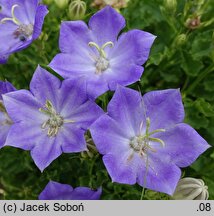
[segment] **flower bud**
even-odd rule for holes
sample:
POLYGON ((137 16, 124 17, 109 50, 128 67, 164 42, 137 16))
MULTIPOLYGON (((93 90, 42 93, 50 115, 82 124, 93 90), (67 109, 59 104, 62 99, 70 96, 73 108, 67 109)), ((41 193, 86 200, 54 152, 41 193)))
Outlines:
POLYGON ((177 9, 177 0, 164 0, 164 5, 166 10, 170 13, 175 13, 177 9))
POLYGON ((186 34, 180 34, 180 36, 179 34, 175 40, 176 46, 183 46, 181 45, 185 44, 185 43, 187 39, 187 38, 186 34))
POLYGON ((65 8, 68 4, 69 0, 55 0, 56 5, 61 9, 65 8))
POLYGON ((83 19, 85 15, 86 9, 86 3, 84 1, 78 0, 74 0, 70 3, 68 13, 70 14, 68 14, 71 19, 76 20, 83 19))
POLYGON ((205 185, 203 180, 187 177, 188 178, 184 178, 179 181, 175 191, 172 197, 173 199, 178 200, 207 200, 209 196, 208 189, 209 188, 205 185))
POLYGON ((93 7, 95 7, 101 9, 105 7, 107 5, 109 5, 114 8, 120 10, 118 9, 124 8, 126 7, 129 0, 94 0, 91 5, 93 7))
POLYGON ((200 22, 200 18, 201 17, 197 16, 193 18, 188 18, 185 24, 186 27, 190 29, 195 29, 199 27, 200 27, 201 21, 200 22))

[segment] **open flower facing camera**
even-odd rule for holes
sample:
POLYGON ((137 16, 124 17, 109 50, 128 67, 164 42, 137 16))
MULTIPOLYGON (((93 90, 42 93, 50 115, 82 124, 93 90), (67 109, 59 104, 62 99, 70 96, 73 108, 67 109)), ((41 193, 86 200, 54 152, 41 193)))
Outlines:
POLYGON ((39 0, 0 0, 0 44, 0 64, 6 63, 7 60, 10 54, 21 50, 25 48, 31 44, 33 40, 37 39, 40 35, 44 19, 44 18, 48 12, 46 6, 39 4, 39 0))
POLYGON ((74 79, 84 77, 87 83, 87 89, 90 95, 96 97, 109 90, 115 90, 117 85, 129 85, 139 80, 144 70, 141 65, 147 61, 151 47, 156 36, 140 30, 132 30, 126 33, 121 34, 118 39, 119 32, 125 27, 125 21, 122 15, 109 6, 107 6, 98 12, 90 18, 88 26, 82 21, 68 21, 62 22, 60 32, 59 45, 61 53, 56 55, 49 66, 63 77, 74 79))
POLYGON ((86 92, 86 86, 83 81, 75 82, 71 80, 66 80, 62 82, 57 78, 42 68, 38 67, 34 75, 30 84, 30 91, 24 90, 20 90, 3 95, 4 104, 9 115, 14 123, 11 128, 7 138, 6 145, 12 146, 31 151, 31 155, 39 169, 43 171, 50 163, 64 152, 66 153, 79 152, 87 150, 84 134, 87 129, 103 112, 101 108, 95 104, 95 102, 88 99, 86 92))
POLYGON ((90 128, 93 139, 98 150, 103 155, 103 161, 113 182, 129 184, 133 184, 137 183, 142 186, 153 190, 163 192, 172 195, 180 178, 181 174, 179 167, 184 167, 188 166, 195 161, 198 156, 206 150, 209 146, 205 140, 191 127, 183 122, 184 116, 184 110, 179 90, 173 89, 158 91, 153 91, 149 92, 142 97, 137 91, 124 87, 118 86, 114 95, 107 108, 108 114, 102 115, 90 128))

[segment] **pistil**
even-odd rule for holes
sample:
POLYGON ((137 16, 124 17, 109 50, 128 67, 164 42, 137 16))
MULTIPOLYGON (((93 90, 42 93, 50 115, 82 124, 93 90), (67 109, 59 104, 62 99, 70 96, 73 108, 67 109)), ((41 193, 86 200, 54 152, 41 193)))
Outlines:
POLYGON ((95 47, 97 50, 99 54, 99 55, 95 60, 96 74, 100 74, 106 70, 107 68, 108 70, 109 64, 109 60, 107 58, 106 52, 103 50, 108 46, 112 47, 114 46, 113 42, 109 41, 110 42, 107 42, 100 47, 99 45, 94 42, 90 42, 87 44, 91 47, 95 47))

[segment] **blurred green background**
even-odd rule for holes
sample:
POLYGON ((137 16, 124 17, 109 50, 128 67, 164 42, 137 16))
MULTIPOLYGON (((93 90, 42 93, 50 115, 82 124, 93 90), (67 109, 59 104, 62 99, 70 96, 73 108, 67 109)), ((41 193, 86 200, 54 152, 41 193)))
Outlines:
MULTIPOLYGON (((214 31, 214 0, 130 0, 127 6, 119 11, 126 17, 127 25, 124 31, 136 28, 150 32, 157 36, 148 61, 145 65, 145 70, 141 80, 130 87, 141 91, 143 94, 151 90, 174 88, 180 88, 182 95, 186 114, 185 121, 193 127, 207 140, 210 145, 214 145, 214 31)), ((57 158, 42 174, 34 164, 28 152, 10 147, 5 147, 0 150, 0 199, 36 199, 49 180, 70 184, 74 187, 79 186, 88 186, 96 188, 102 185, 103 190, 102 199, 140 199, 142 188, 137 185, 131 186, 112 183, 102 162, 101 156, 95 154, 91 157, 83 157, 79 154, 64 154, 57 158)), ((17 89, 28 88, 32 76, 38 64, 52 72, 47 66, 55 55, 59 52, 58 45, 59 32, 61 20, 70 20, 71 15, 67 7, 61 9, 51 0, 49 4, 49 14, 46 16, 42 34, 39 39, 33 42, 30 47, 18 53, 13 54, 6 65, 0 65, 0 80, 7 80, 13 83, 17 89)), ((183 176, 203 179, 209 188, 210 199, 214 199, 214 149, 210 148, 193 163, 190 167, 183 169, 183 176)), ((171 199, 167 195, 146 189, 144 199, 171 199)), ((107 93, 96 100, 105 109, 113 93, 107 93)), ((86 14, 83 19, 87 21, 97 10, 91 6, 92 1, 88 0, 86 14)))

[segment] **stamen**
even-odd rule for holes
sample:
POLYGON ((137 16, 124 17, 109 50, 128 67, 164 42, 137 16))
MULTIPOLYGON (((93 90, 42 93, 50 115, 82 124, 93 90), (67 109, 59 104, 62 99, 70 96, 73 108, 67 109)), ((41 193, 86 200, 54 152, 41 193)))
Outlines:
POLYGON ((159 138, 155 138, 149 137, 150 142, 151 141, 160 143, 162 147, 165 147, 165 143, 160 139, 159 138))
MULTIPOLYGON (((156 149, 150 146, 149 141, 154 142, 161 143, 159 144, 163 147, 165 147, 165 145, 164 141, 158 138, 154 138, 150 136, 153 135, 153 134, 161 132, 165 132, 165 129, 157 129, 151 132, 149 132, 151 123, 149 118, 147 118, 146 121, 146 129, 145 134, 136 136, 131 139, 129 144, 132 149, 136 152, 138 152, 140 156, 144 156, 147 152, 149 150, 154 153, 158 152, 157 151, 156 149)), ((142 132, 143 122, 141 122, 140 127, 140 133, 142 132)))
POLYGON ((106 43, 102 45, 101 49, 104 50, 106 46, 107 47, 108 46, 113 47, 114 45, 114 43, 110 41, 108 42, 106 42, 106 43))
POLYGON ((50 102, 52 101, 47 100, 45 104, 45 108, 39 108, 39 111, 49 116, 49 119, 42 124, 41 127, 43 129, 49 128, 48 129, 47 134, 49 137, 56 136, 58 132, 62 125, 63 125, 64 121, 63 117, 59 114, 58 114, 54 108, 52 103, 50 102))
POLYGON ((0 22, 1 23, 3 24, 4 23, 7 21, 11 21, 15 23, 13 24, 20 25, 21 25, 21 22, 15 17, 15 13, 14 12, 16 7, 20 6, 16 4, 12 6, 11 11, 11 15, 12 17, 11 18, 7 17, 3 18, 0 22))
POLYGON ((113 47, 114 45, 114 43, 110 41, 108 42, 107 42, 100 47, 99 46, 99 45, 94 42, 89 42, 88 45, 92 47, 95 47, 98 51, 100 55, 100 57, 106 58, 106 54, 104 50, 107 46, 113 47))

